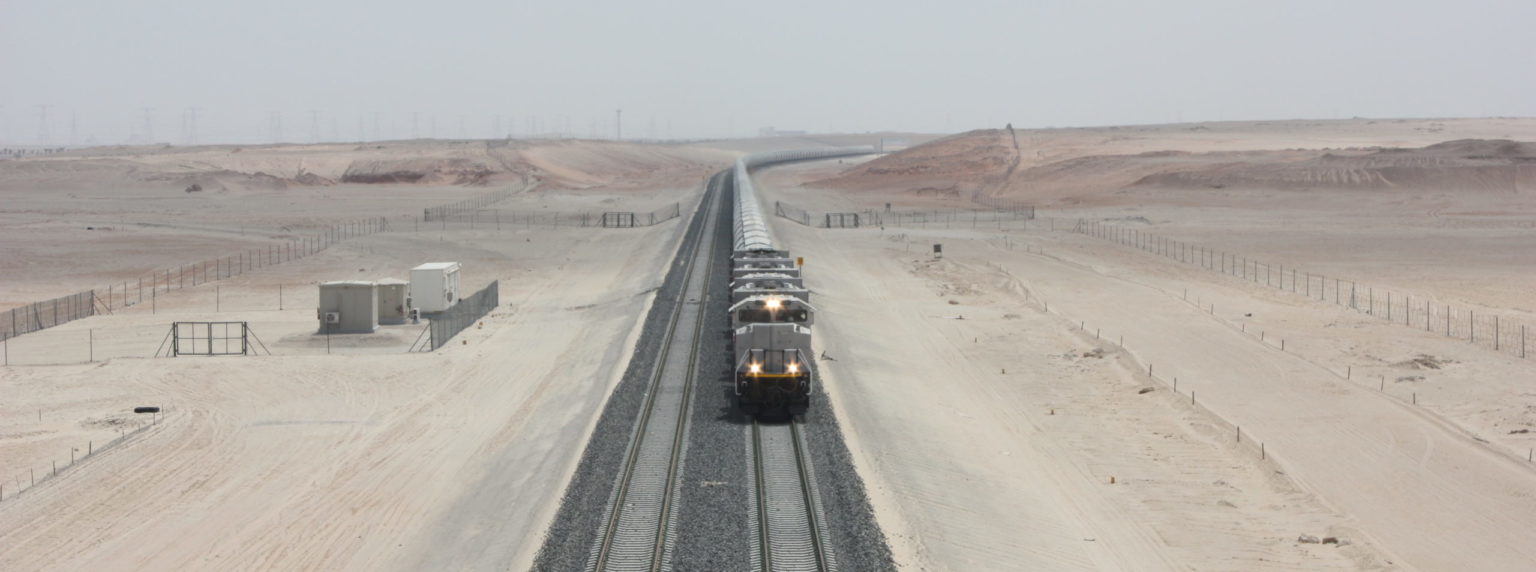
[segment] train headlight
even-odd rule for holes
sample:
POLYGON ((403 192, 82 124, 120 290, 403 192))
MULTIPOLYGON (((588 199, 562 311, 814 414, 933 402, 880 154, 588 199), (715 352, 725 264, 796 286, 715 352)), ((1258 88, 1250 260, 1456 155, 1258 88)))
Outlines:
POLYGON ((776 298, 769 298, 765 304, 768 309, 772 310, 779 309, 782 305, 780 300, 776 298))
POLYGON ((799 369, 798 364, 790 363, 792 364, 788 364, 787 369, 788 373, 793 374, 797 374, 799 369))
POLYGON ((749 364, 749 373, 753 374, 757 374, 761 372, 761 365, 756 363, 749 364))

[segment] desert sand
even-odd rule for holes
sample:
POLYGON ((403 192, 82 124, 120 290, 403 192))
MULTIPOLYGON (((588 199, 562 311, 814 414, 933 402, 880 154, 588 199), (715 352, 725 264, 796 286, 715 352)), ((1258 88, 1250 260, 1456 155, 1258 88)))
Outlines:
MULTIPOLYGON (((1520 164, 1528 149, 1497 141, 1536 141, 1536 119, 1359 120, 978 131, 945 138, 900 135, 912 147, 880 158, 774 167, 757 174, 763 196, 815 212, 954 212, 944 221, 828 230, 772 219, 783 245, 806 259, 807 282, 824 317, 815 325, 824 383, 891 547, 903 569, 1526 570, 1536 566, 1536 472, 1527 459, 1536 422, 1534 361, 1075 232, 1081 221, 1111 224, 1409 294, 1535 327, 1536 167, 1520 164), (1033 221, 969 222, 960 213, 1007 201, 1039 207, 1033 221)), ((392 228, 283 264, 10 340, 0 390, 0 569, 527 569, 605 400, 627 361, 635 333, 686 218, 634 230, 541 225, 531 213, 649 210, 675 203, 690 213, 704 177, 746 150, 870 141, 866 135, 662 146, 585 142, 401 142, 382 145, 100 149, 0 163, 2 307, 128 280, 150 271, 287 239, 350 217, 388 217, 392 228), (501 307, 435 353, 405 353, 423 326, 386 326, 373 335, 326 340, 315 333, 315 282, 397 276, 427 260, 464 261, 467 291, 501 280, 501 307), (271 357, 151 358, 172 320, 249 320, 271 357), (511 196, 489 208, 509 224, 421 226, 421 209, 499 191, 511 196), (155 418, 130 413, 139 404, 165 407, 157 423, 113 442, 155 418)))
MULTIPOLYGON (((1084 133, 1020 133, 1021 148, 1063 158, 1009 171, 1009 161, 986 161, 987 151, 1005 157, 1013 146, 994 132, 962 136, 849 168, 833 164, 789 166, 763 175, 764 197, 813 211, 929 211, 969 207, 968 192, 1040 205, 1041 221, 998 225, 959 220, 849 229, 814 229, 775 219, 788 247, 806 256, 820 309, 841 319, 818 322, 818 342, 830 357, 825 380, 897 556, 913 569, 1446 569, 1468 566, 1516 571, 1532 567, 1536 473, 1528 460, 1536 367, 1529 360, 1369 316, 1071 231, 1080 218, 1117 223, 1193 242, 1347 274, 1357 280, 1467 304, 1530 325, 1534 201, 1523 178, 1520 191, 1448 183, 1394 186, 1359 184, 1265 185, 1239 180, 1230 188, 1142 180, 1112 165, 1147 161, 1142 157, 1114 159, 1123 145, 1176 158, 1214 148, 1300 146, 1308 132, 1253 123, 1245 128, 1213 126, 1225 142, 1146 128, 1134 143, 1105 137, 1102 148, 1084 149, 1084 133), (1066 189, 1037 179, 1087 162, 1101 165, 1066 189), (1343 538, 1348 546, 1300 543, 1300 535, 1343 538), (945 245, 942 260, 930 253, 934 242, 945 245), (1442 209, 1421 208, 1428 195, 1442 209), (1447 222, 1444 210, 1466 211, 1447 222)), ((1437 122, 1455 137, 1507 130, 1528 141, 1536 122, 1437 122)), ((1371 136, 1330 125, 1316 139, 1364 144, 1371 136)), ((1202 171, 1203 157, 1161 165, 1163 172, 1202 171)), ((1244 170, 1222 160, 1232 180, 1274 168, 1244 170)), ((1405 133, 1380 142, 1436 144, 1405 133)))
MULTIPOLYGON (((250 241, 302 230, 307 223, 352 215, 349 202, 371 215, 401 217, 421 208, 507 187, 517 194, 485 211, 479 227, 456 222, 428 229, 396 224, 395 230, 345 241, 311 257, 194 288, 175 289, 156 300, 9 340, 11 366, 0 370, 0 463, 5 483, 0 507, 0 569, 443 569, 527 567, 601 406, 627 361, 635 332, 686 219, 635 229, 568 228, 517 222, 517 214, 651 209, 675 202, 690 213, 704 176, 727 163, 724 152, 637 147, 591 151, 563 142, 536 151, 537 177, 560 192, 514 180, 481 186, 345 185, 268 190, 294 204, 277 204, 259 191, 214 191, 200 204, 113 214, 105 224, 129 229, 114 235, 101 257, 115 262, 100 271, 79 260, 44 265, 33 251, 7 249, 7 265, 47 270, 7 284, 7 296, 86 286, 159 267, 179 253, 205 257, 239 241, 241 225, 250 241), (425 325, 383 326, 375 334, 333 337, 330 353, 315 321, 316 281, 404 276, 411 266, 434 259, 462 261, 466 294, 499 279, 501 307, 436 353, 406 353, 425 325), (152 358, 173 320, 247 320, 272 356, 152 358), (130 411, 141 404, 165 408, 156 425, 105 448, 121 431, 152 420, 130 411), (366 204, 382 195, 399 197, 388 206, 366 204), (158 219, 183 220, 185 228, 165 229, 158 219), (502 229, 485 223, 496 211, 504 215, 502 229), (87 353, 86 335, 94 335, 94 362, 87 353)), ((37 207, 7 215, 29 221, 7 226, 7 244, 26 244, 27 224, 47 225, 74 208, 31 196, 37 207)), ((133 191, 186 204, 181 180, 133 191)), ((115 197, 111 175, 96 179, 70 174, 71 183, 115 197)), ((92 252, 95 236, 72 243, 45 246, 54 252, 92 252)))

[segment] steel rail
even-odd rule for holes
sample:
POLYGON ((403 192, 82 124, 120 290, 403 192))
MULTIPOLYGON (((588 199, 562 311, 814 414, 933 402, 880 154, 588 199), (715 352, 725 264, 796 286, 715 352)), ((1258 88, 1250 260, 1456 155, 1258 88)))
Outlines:
MULTIPOLYGON (((695 383, 699 343, 704 327, 710 277, 709 259, 713 253, 717 214, 723 190, 724 176, 718 175, 710 181, 711 190, 700 211, 706 217, 688 255, 678 301, 670 318, 655 369, 649 382, 646 400, 633 432, 614 496, 606 510, 606 523, 586 569, 590 571, 605 570, 663 570, 670 567, 666 557, 671 545, 674 499, 677 489, 686 442, 689 407, 695 383), (640 465, 655 461, 640 455, 653 441, 647 439, 657 410, 675 405, 676 420, 670 434, 652 435, 658 439, 670 438, 664 478, 659 481, 645 483, 639 487, 660 487, 661 491, 635 489, 638 474, 652 475, 640 465), (695 307, 695 318, 680 389, 676 400, 657 401, 667 388, 663 386, 669 372, 668 361, 682 317, 690 306, 695 307), (625 517, 636 513, 625 510, 632 499, 646 500, 659 494, 654 528, 621 527, 625 517), (648 556, 631 552, 637 544, 650 547, 648 556), (695 270, 703 270, 702 280, 695 282, 695 270), (654 531, 654 538, 647 538, 654 531)), ((636 501, 634 508, 650 508, 653 503, 636 501)))
POLYGON ((819 497, 799 421, 792 420, 782 425, 766 425, 754 418, 751 431, 758 550, 754 553, 760 558, 753 568, 766 572, 793 570, 836 571, 836 564, 826 535, 827 531, 822 521, 819 497))

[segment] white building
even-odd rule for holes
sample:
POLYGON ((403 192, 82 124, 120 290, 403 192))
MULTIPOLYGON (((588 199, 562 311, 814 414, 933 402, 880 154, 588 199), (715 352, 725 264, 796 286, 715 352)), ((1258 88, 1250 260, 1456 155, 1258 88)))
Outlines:
POLYGON ((439 312, 449 309, 459 301, 459 277, 461 266, 459 262, 434 262, 421 265, 412 269, 410 275, 410 293, 412 306, 424 313, 439 312))
POLYGON ((321 333, 373 333, 378 323, 376 284, 366 281, 333 281, 319 284, 319 302, 317 312, 321 333))
POLYGON ((381 324, 397 324, 404 323, 410 315, 409 281, 392 278, 385 278, 377 281, 378 301, 378 319, 381 324))

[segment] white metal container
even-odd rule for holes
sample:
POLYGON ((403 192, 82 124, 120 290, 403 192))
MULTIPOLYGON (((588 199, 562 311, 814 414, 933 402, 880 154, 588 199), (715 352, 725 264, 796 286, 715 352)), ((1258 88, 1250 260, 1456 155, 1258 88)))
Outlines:
POLYGON ((420 265, 411 270, 410 291, 412 306, 419 309, 424 313, 439 312, 449 309, 458 302, 461 264, 457 262, 433 262, 420 265))

